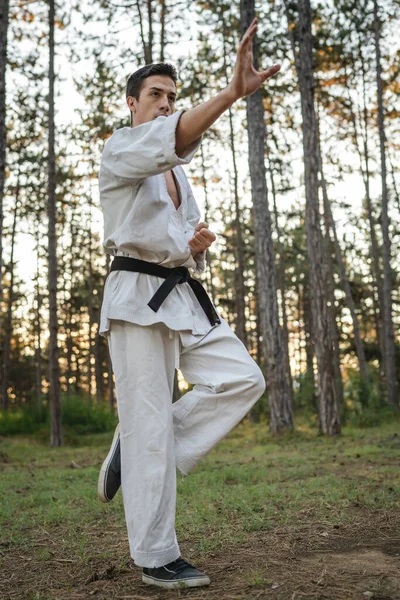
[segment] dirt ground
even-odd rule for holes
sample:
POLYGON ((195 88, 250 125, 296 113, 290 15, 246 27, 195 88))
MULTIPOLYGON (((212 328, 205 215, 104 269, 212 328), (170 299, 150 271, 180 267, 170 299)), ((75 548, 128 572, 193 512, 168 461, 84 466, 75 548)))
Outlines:
POLYGON ((187 557, 199 568, 206 571, 212 580, 209 588, 170 591, 148 586, 141 582, 141 569, 134 566, 127 557, 127 541, 118 530, 91 529, 89 540, 91 547, 111 550, 115 559, 108 560, 92 558, 86 562, 64 549, 62 530, 38 531, 34 548, 30 553, 14 555, 4 544, 0 549, 2 557, 2 575, 0 579, 0 600, 44 600, 113 599, 140 600, 189 597, 195 599, 242 600, 367 600, 400 600, 400 512, 372 511, 355 507, 351 526, 333 526, 327 523, 313 521, 304 512, 302 525, 280 527, 269 531, 250 534, 241 545, 233 545, 213 554, 209 554, 205 560, 195 560, 188 542, 181 544, 182 556, 187 557), (49 553, 45 560, 39 558, 41 550, 49 553))

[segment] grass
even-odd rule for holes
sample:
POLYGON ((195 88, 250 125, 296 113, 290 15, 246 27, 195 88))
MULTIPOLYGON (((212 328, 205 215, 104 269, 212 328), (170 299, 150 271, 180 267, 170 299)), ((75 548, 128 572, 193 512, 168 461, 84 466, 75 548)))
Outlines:
MULTIPOLYGON (((302 536, 303 528, 309 528, 318 543, 339 531, 353 531, 370 525, 375 518, 398 514, 400 486, 399 475, 400 433, 399 421, 369 429, 345 428, 342 437, 324 438, 304 425, 301 430, 278 439, 272 439, 263 425, 241 424, 187 477, 178 476, 176 534, 189 559, 205 564, 223 560, 228 555, 233 556, 249 543, 257 544, 256 539, 271 540, 281 531, 302 536)), ((0 462, 1 477, 0 496, 0 566, 13 569, 27 598, 73 598, 72 587, 67 595, 48 594, 49 581, 63 581, 73 573, 80 583, 99 565, 110 560, 120 577, 128 571, 129 556, 121 493, 110 504, 104 505, 97 500, 96 487, 99 467, 108 449, 112 433, 80 437, 78 446, 52 449, 35 438, 15 437, 2 440, 0 462), (18 557, 23 557, 22 565, 34 565, 45 584, 37 589, 30 584, 29 571, 20 570, 18 557), (50 570, 54 575, 55 563, 58 569, 56 579, 49 578, 50 570)), ((272 581, 270 573, 256 565, 245 572, 241 580, 245 589, 269 589, 278 599, 282 587, 272 581)), ((0 583, 0 598, 14 598, 12 588, 0 583)), ((283 537, 277 540, 277 551, 283 552, 285 543, 283 537)), ((311 534, 302 542, 306 551, 311 543, 311 534)))

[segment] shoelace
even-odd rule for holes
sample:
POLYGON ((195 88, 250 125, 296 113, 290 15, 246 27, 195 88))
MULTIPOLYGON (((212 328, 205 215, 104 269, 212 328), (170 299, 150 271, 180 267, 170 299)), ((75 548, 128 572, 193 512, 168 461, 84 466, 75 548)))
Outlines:
POLYGON ((188 567, 193 568, 194 568, 193 565, 192 565, 183 559, 179 558, 164 567, 168 570, 172 570, 178 573, 188 567))

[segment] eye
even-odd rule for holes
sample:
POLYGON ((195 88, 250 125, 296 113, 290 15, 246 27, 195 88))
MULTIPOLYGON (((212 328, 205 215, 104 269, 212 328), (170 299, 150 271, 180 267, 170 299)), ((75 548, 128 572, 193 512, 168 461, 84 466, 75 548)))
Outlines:
POLYGON ((154 95, 158 95, 158 92, 155 91, 151 94, 154 95))

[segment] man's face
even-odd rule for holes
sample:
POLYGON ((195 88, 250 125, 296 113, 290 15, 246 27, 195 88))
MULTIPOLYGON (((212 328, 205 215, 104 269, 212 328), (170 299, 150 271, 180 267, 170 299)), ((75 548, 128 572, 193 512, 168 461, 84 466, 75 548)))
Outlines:
POLYGON ((153 75, 144 79, 141 91, 138 99, 131 97, 127 97, 127 103, 133 115, 133 127, 148 122, 155 119, 159 116, 169 116, 175 111, 176 87, 174 82, 168 75, 153 75))

